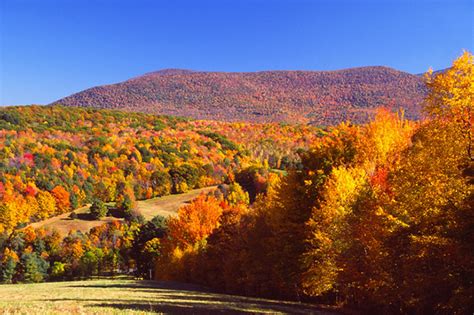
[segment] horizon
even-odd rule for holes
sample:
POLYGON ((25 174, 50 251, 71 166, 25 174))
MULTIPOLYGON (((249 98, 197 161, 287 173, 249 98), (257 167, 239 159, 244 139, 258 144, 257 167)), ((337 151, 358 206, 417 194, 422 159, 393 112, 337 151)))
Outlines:
POLYGON ((192 2, 155 3, 145 0, 135 2, 100 0, 87 3, 66 3, 55 0, 49 0, 39 3, 29 0, 19 2, 5 1, 1 2, 0 61, 0 106, 36 104, 43 105, 92 87, 117 83, 149 73, 167 69, 182 69, 201 72, 319 71, 334 71, 352 68, 381 66, 417 75, 425 72, 431 67, 435 70, 444 70, 464 50, 473 51, 473 5, 471 1, 419 1, 415 3, 388 1, 381 3, 368 0, 356 3, 349 1, 275 1, 270 4, 259 0, 248 0, 237 3, 212 1, 192 2))
MULTIPOLYGON (((273 72, 335 72, 349 70, 353 69, 370 68, 386 68, 401 72, 406 73, 417 76, 423 75, 426 71, 422 73, 411 73, 399 70, 391 67, 380 65, 373 65, 371 66, 363 66, 330 70, 299 70, 295 69, 275 70, 240 71, 211 71, 190 69, 178 68, 165 68, 140 74, 120 81, 103 84, 95 86, 87 87, 83 90, 77 91, 69 95, 64 95, 61 99, 89 89, 94 88, 100 86, 105 86, 118 84, 145 76, 165 71, 184 71, 190 73, 225 73, 246 74, 250 73, 273 72)), ((0 107, 6 107, 29 106, 41 106, 58 105, 62 105, 54 102, 61 100, 59 98, 48 103, 13 104, 0 104, 0 107)), ((447 69, 447 68, 443 69, 433 69, 434 72, 443 71, 447 69)))

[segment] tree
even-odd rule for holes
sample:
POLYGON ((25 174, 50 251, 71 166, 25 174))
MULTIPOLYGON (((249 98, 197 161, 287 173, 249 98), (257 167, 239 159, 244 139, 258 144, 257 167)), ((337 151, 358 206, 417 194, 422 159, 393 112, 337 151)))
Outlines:
POLYGON ((134 191, 128 183, 123 182, 118 185, 117 189, 118 193, 116 199, 116 204, 117 208, 120 212, 123 217, 129 220, 135 215, 134 211, 135 211, 137 206, 134 191))
POLYGON ((47 271, 49 267, 49 263, 42 257, 35 253, 26 253, 22 255, 22 259, 24 266, 24 282, 40 282, 44 280, 47 276, 47 271))
POLYGON ((391 175, 390 184, 394 193, 393 201, 387 208, 392 217, 401 222, 395 233, 385 241, 384 247, 389 249, 389 274, 393 278, 392 289, 387 295, 393 296, 392 304, 397 305, 406 312, 449 313, 462 313, 468 311, 472 298, 472 280, 464 281, 468 279, 474 279, 474 266, 470 262, 474 261, 472 248, 469 244, 474 226, 472 215, 472 201, 474 193, 472 182, 473 166, 465 150, 466 143, 462 137, 452 136, 460 133, 456 125, 437 120, 433 120, 422 127, 414 134, 412 147, 405 153, 398 169, 391 175))
POLYGON ((52 266, 50 275, 52 279, 60 279, 64 276, 65 272, 65 267, 67 266, 63 263, 59 261, 55 261, 52 266))
POLYGON ((42 219, 48 218, 49 217, 53 215, 57 212, 56 207, 56 201, 52 194, 46 191, 39 191, 37 195, 37 198, 39 209, 38 217, 42 219))
POLYGON ((198 182, 200 174, 199 170, 193 166, 189 164, 184 164, 170 170, 169 172, 171 179, 173 183, 173 193, 180 193, 185 192, 189 189, 193 189, 198 182))
POLYGON ((61 186, 56 186, 51 192, 51 193, 54 197, 56 201, 56 208, 58 212, 58 214, 64 213, 70 210, 70 205, 71 207, 70 200, 70 194, 61 186))
POLYGON ((249 196, 248 192, 244 191, 241 186, 237 183, 234 183, 229 185, 228 189, 224 192, 224 197, 230 205, 236 205, 241 203, 244 204, 248 205, 250 203, 249 196))
POLYGON ((3 258, 1 262, 1 281, 5 283, 12 283, 12 281, 16 271, 16 267, 19 260, 17 254, 13 251, 7 247, 4 251, 3 256, 3 258))
POLYGON ((473 143, 473 128, 472 124, 474 119, 474 56, 470 53, 465 51, 462 56, 457 59, 450 68, 443 72, 435 75, 431 69, 425 76, 426 81, 429 92, 427 98, 427 103, 425 109, 432 117, 439 118, 450 121, 456 125, 465 141, 466 153, 470 160, 474 162, 473 143))
POLYGON ((219 218, 223 211, 218 201, 213 197, 209 197, 201 195, 191 203, 180 208, 177 217, 171 217, 168 221, 168 235, 172 243, 177 247, 184 249, 188 246, 192 246, 197 242, 207 237, 218 225, 219 218))
POLYGON ((265 182, 265 177, 269 174, 264 168, 255 166, 251 166, 238 172, 235 176, 235 181, 243 188, 248 192, 249 200, 252 204, 255 200, 257 195, 265 192, 266 187, 265 182))
POLYGON ((131 255, 135 260, 137 264, 137 272, 139 276, 148 277, 149 269, 154 268, 156 262, 156 258, 161 254, 161 240, 166 236, 167 230, 167 225, 166 218, 159 216, 155 216, 152 220, 141 226, 139 234, 134 238, 131 251, 131 255))
POLYGON ((106 216, 108 211, 107 207, 103 201, 99 199, 95 199, 92 204, 90 208, 90 212, 92 217, 97 220, 101 219, 101 218, 106 216))
POLYGON ((151 184, 154 194, 154 196, 160 196, 167 195, 170 193, 171 189, 171 179, 169 174, 165 172, 157 170, 157 171, 153 172, 150 177, 151 184))
POLYGON ((1 279, 3 283, 12 283, 13 277, 15 275, 15 271, 17 264, 17 262, 11 257, 9 257, 2 265, 1 279))
POLYGON ((84 276, 88 277, 93 275, 97 273, 98 269, 98 259, 94 251, 93 250, 89 250, 85 252, 84 253, 80 260, 80 264, 81 274, 84 276))
POLYGON ((124 218, 129 219, 131 219, 133 217, 136 204, 129 194, 126 194, 123 199, 119 206, 119 209, 124 218))

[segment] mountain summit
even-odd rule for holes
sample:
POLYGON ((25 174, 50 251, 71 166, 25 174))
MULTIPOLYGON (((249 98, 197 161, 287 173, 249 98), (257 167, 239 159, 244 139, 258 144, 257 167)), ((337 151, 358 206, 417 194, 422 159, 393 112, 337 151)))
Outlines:
POLYGON ((53 103, 68 106, 80 106, 129 110, 150 113, 184 116, 200 119, 210 119, 232 121, 268 122, 273 121, 308 123, 319 125, 328 125, 347 120, 358 123, 367 121, 376 108, 383 106, 394 109, 404 108, 407 118, 418 118, 421 106, 426 92, 423 79, 418 76, 385 67, 377 66, 330 71, 269 71, 240 73, 230 72, 206 72, 176 69, 167 69, 150 73, 116 84, 94 87, 64 98, 53 103))

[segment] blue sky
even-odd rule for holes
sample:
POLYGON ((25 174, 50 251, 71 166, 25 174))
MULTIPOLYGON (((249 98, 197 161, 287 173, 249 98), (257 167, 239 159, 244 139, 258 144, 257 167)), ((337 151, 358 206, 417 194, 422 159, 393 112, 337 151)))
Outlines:
POLYGON ((418 0, 344 0, 311 1, 293 0, 186 1, 118 0, 0 0, 0 105, 31 104, 45 104, 92 86, 119 82, 144 73, 166 68, 180 68, 215 71, 300 70, 329 70, 370 65, 384 65, 413 73, 425 72, 430 66, 436 69, 446 68, 465 49, 473 52, 473 0, 446 0, 442 1, 418 0))

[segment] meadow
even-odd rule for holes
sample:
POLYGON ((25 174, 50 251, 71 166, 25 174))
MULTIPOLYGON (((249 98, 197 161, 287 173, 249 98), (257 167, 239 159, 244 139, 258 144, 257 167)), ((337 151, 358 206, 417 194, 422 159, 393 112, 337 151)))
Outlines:
POLYGON ((82 281, 5 285, 0 285, 0 314, 133 314, 178 313, 206 314, 223 313, 238 314, 242 313, 261 314, 283 314, 287 313, 298 314, 331 314, 332 312, 307 304, 238 296, 215 293, 198 286, 173 282, 139 281, 121 278, 116 280, 106 279, 82 281))
MULTIPOLYGON (((88 232, 92 228, 117 220, 122 222, 124 218, 117 218, 110 215, 99 219, 91 219, 89 215, 90 204, 76 209, 73 212, 77 214, 77 218, 70 218, 71 213, 66 213, 41 221, 33 223, 30 226, 34 228, 43 228, 50 231, 56 230, 61 235, 66 235, 72 230, 84 232, 88 232)), ((166 196, 137 201, 137 211, 143 216, 145 220, 149 220, 158 215, 165 217, 175 214, 180 207, 188 203, 201 194, 211 192, 216 186, 214 186, 192 190, 185 193, 166 196)))

